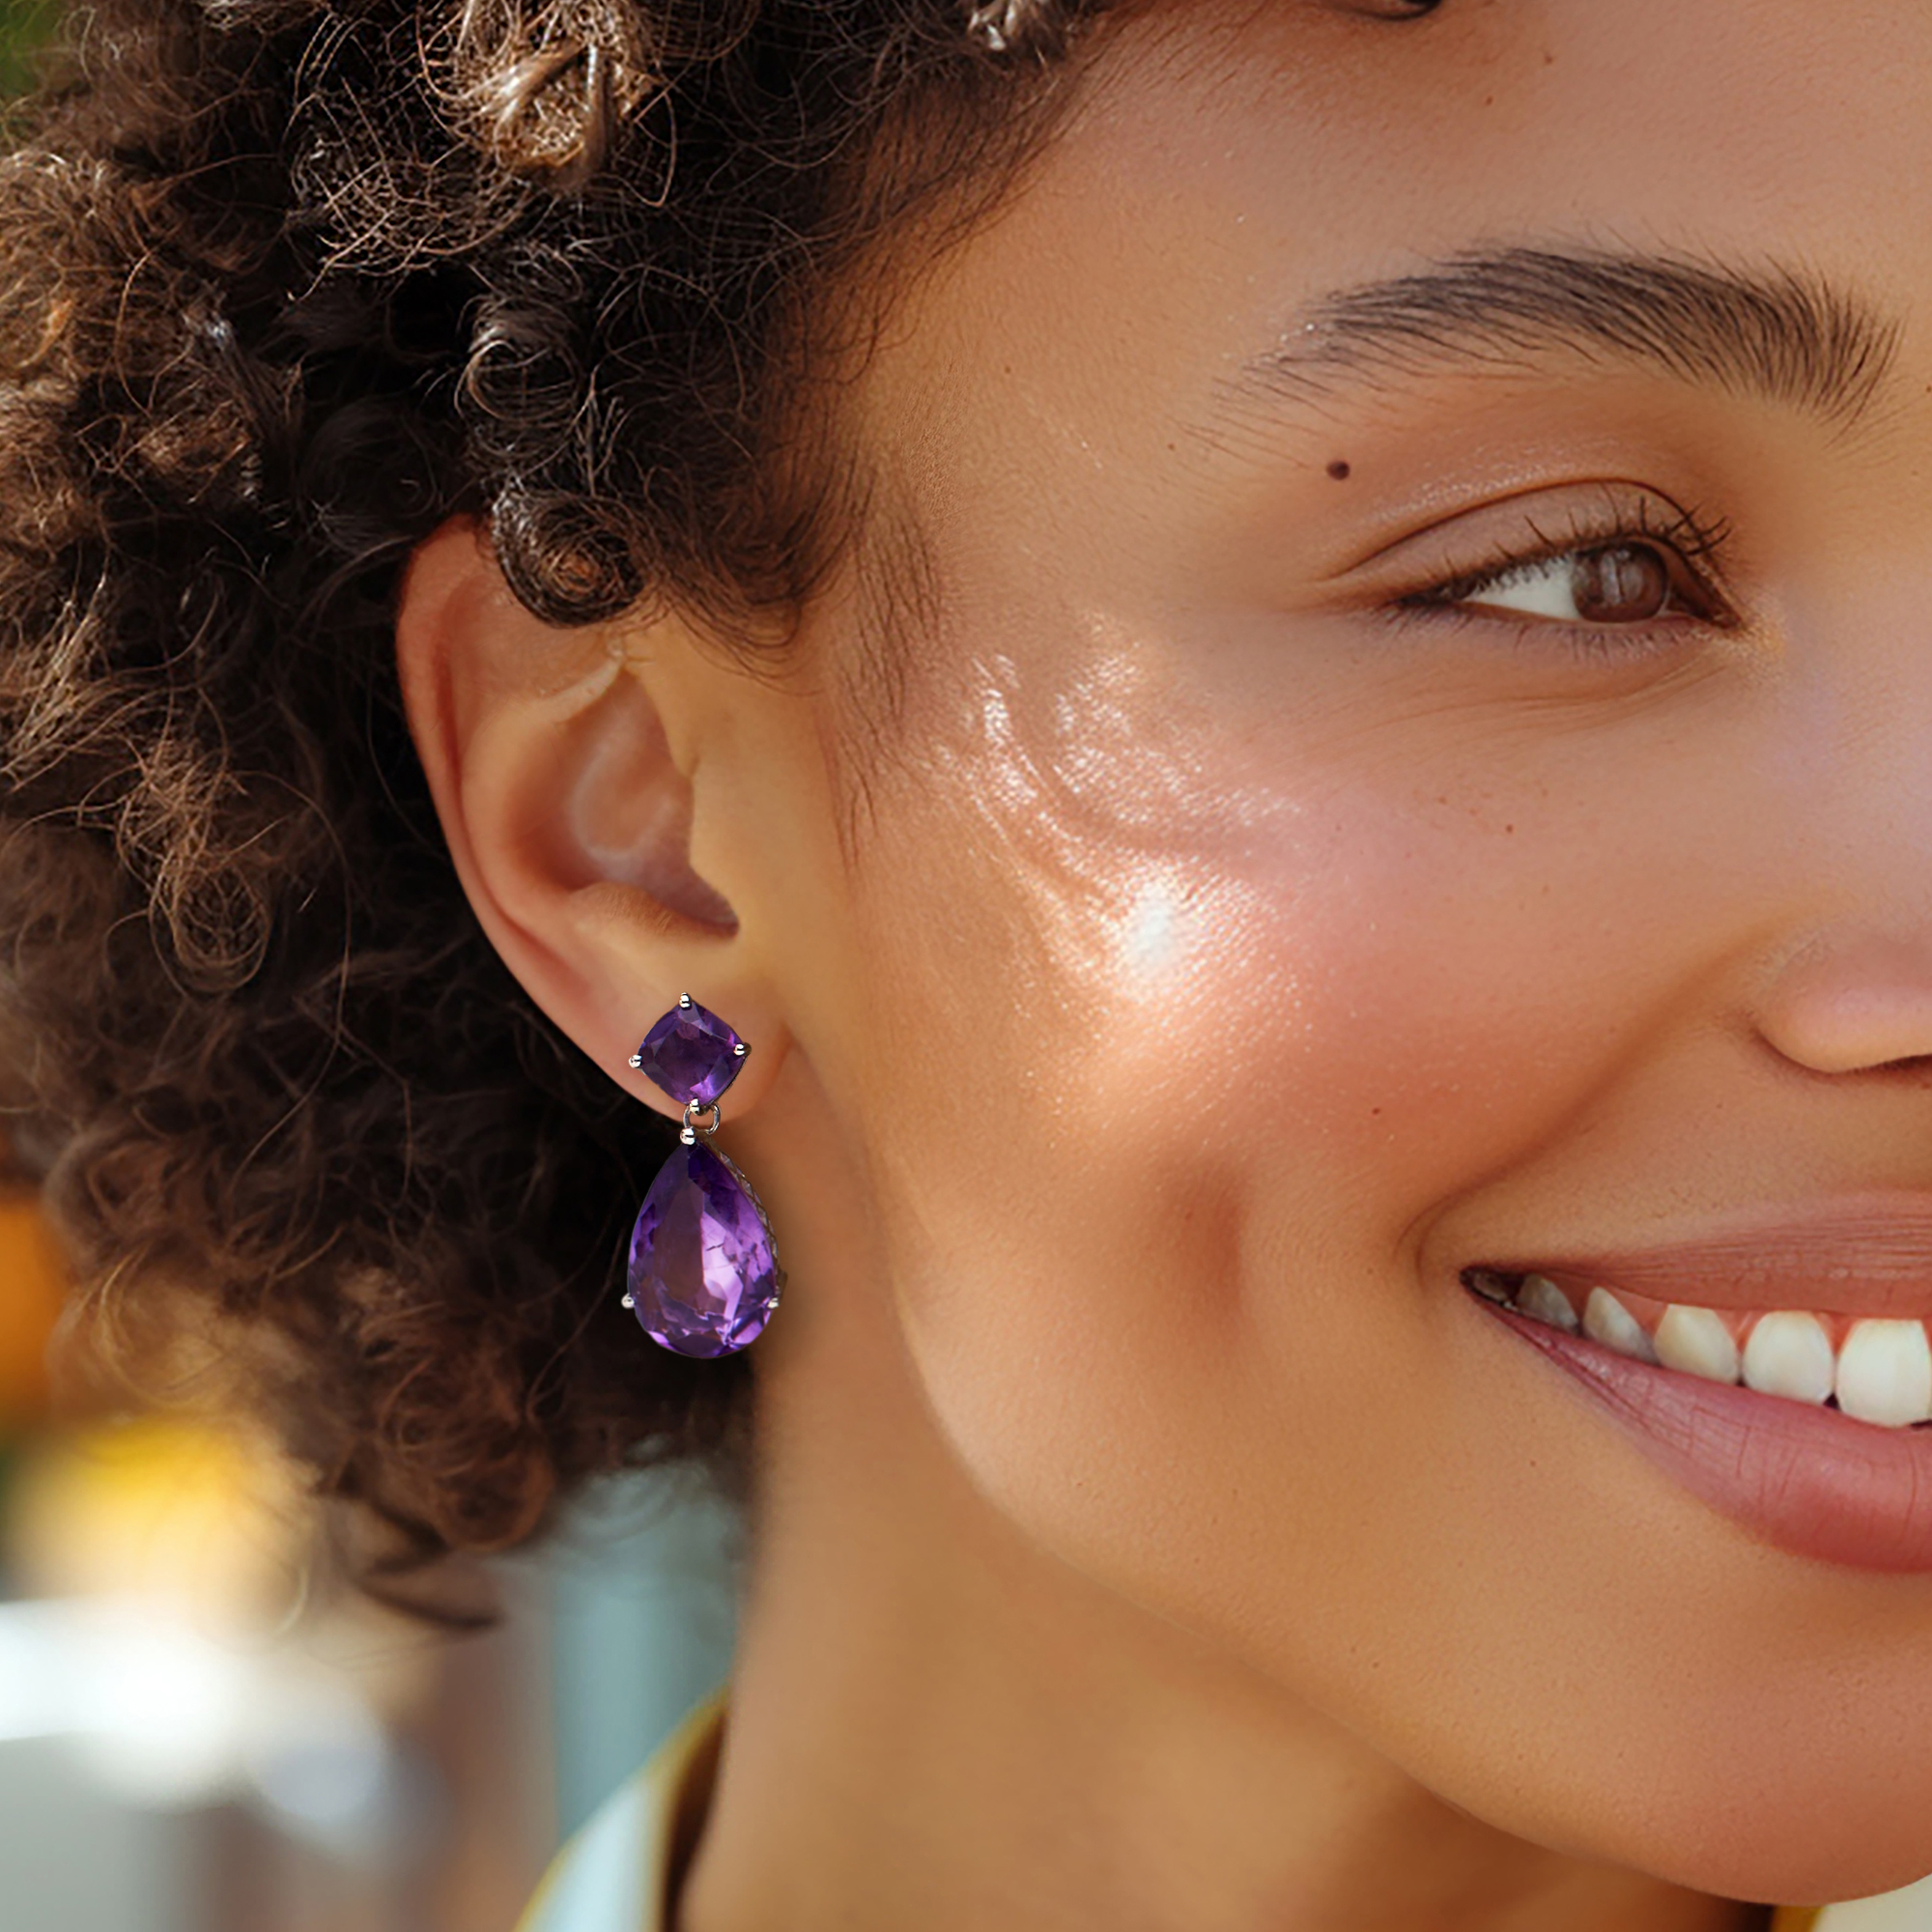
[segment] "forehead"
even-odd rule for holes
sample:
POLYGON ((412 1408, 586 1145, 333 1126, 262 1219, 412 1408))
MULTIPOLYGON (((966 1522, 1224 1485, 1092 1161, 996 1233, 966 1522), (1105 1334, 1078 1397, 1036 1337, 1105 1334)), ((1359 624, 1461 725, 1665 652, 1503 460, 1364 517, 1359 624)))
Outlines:
POLYGON ((1065 155, 1069 188, 1083 160, 1089 188, 1102 179, 1175 199, 1241 197, 1252 219, 1277 211, 1299 249, 1451 248, 1515 231, 1562 229, 1634 245, 1694 246, 1703 231, 1728 243, 1829 252, 1886 228, 1921 234, 1932 190, 1932 20, 1922 8, 1852 0, 1450 0, 1426 21, 1395 25, 1315 0, 1229 7, 1209 3, 1160 13, 1122 35, 1112 72, 1065 155))
POLYGON ((1185 421, 1337 293, 1470 253, 1553 245, 1665 256, 1800 274, 1855 295, 1911 335, 1932 289, 1932 20, 1918 8, 1833 0, 1454 0, 1422 23, 1394 24, 1310 0, 1222 6, 1204 1, 1134 17, 1101 45, 1086 100, 1000 219, 974 236, 925 286, 884 406, 965 428, 974 417, 1083 425, 1089 439, 1144 412, 1185 421))

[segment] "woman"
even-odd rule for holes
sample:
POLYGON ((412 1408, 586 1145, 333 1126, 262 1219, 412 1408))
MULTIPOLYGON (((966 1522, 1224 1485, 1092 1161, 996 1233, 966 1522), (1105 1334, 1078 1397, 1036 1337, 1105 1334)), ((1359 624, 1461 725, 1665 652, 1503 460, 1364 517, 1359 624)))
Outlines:
POLYGON ((754 1557, 721 1754, 702 1726, 605 1833, 648 1896, 631 1912, 581 1862, 549 1896, 547 1927, 1203 1927, 1719 1928, 1909 1885, 1932 1860, 1932 33, 1915 9, 1792 0, 954 6, 952 0, 110 0, 18 138, 5 208, 6 997, 18 1138, 75 1244, 97 1330, 138 1370, 189 1357, 245 1370, 332 1494, 391 1528, 376 1569, 528 1537, 573 1481, 626 1460, 702 1458, 747 1481, 754 1557))

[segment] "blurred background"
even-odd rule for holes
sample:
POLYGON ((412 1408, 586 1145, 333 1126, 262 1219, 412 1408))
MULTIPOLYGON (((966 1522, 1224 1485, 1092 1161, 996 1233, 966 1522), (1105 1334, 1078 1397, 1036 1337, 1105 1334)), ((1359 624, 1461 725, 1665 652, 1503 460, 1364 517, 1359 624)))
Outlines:
POLYGON ((31 1197, 0 1198, 0 1925, 7 1932, 509 1932, 554 1848, 725 1673, 732 1634, 734 1521, 719 1505, 667 1478, 618 1481, 585 1501, 545 1551, 488 1566, 498 1616, 486 1633, 456 1635, 378 1607, 343 1581, 324 1551, 298 1480, 268 1445, 218 1417, 52 1417, 43 1362, 62 1302, 59 1264, 31 1197))
MULTIPOLYGON (((509 1932, 556 1847, 725 1673, 733 1635, 735 1524, 730 1513, 689 1486, 662 1478, 618 1481, 586 1500, 544 1551, 494 1564, 473 1579, 499 1608, 487 1632, 456 1635, 378 1608, 344 1583, 326 1556, 298 1477, 267 1444, 228 1418, 56 1412, 45 1363, 63 1304, 60 1263, 31 1195, 0 1195, 0 1932, 509 1932)), ((54 12, 47 0, 0 0, 0 100, 24 89, 54 12)))

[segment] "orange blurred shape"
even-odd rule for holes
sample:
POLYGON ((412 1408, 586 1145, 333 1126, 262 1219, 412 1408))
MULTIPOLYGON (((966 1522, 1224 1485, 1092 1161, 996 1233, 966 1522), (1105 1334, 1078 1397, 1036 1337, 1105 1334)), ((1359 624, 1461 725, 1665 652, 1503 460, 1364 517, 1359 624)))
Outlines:
POLYGON ((171 1602, 202 1622, 246 1624, 286 1610, 298 1592, 307 1520, 291 1470, 277 1455, 239 1430, 192 1418, 156 1415, 91 1426, 41 1439, 16 1471, 12 1488, 8 1543, 21 1581, 35 1594, 137 1596, 171 1602))
POLYGON ((31 1192, 0 1194, 0 1437, 16 1434, 44 1415, 48 1395, 46 1352, 64 1295, 64 1268, 54 1240, 31 1192))

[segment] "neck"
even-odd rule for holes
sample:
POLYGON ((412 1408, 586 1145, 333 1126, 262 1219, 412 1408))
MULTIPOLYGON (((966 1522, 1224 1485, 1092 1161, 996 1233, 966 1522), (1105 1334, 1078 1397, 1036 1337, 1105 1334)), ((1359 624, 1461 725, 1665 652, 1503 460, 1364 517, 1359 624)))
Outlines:
POLYGON ((1332 1932, 1399 1924, 1418 1932, 1741 1932, 1761 1918, 1631 1871, 1575 1861, 1495 1831, 1446 1805, 1333 1722, 1031 1547, 969 1484, 940 1440, 888 1321, 819 1304, 788 1310, 790 1335, 760 1363, 761 1482, 754 1565, 722 1764, 709 1821, 677 1915, 680 1932, 897 1928, 1147 1928, 1147 1932, 1332 1932))

